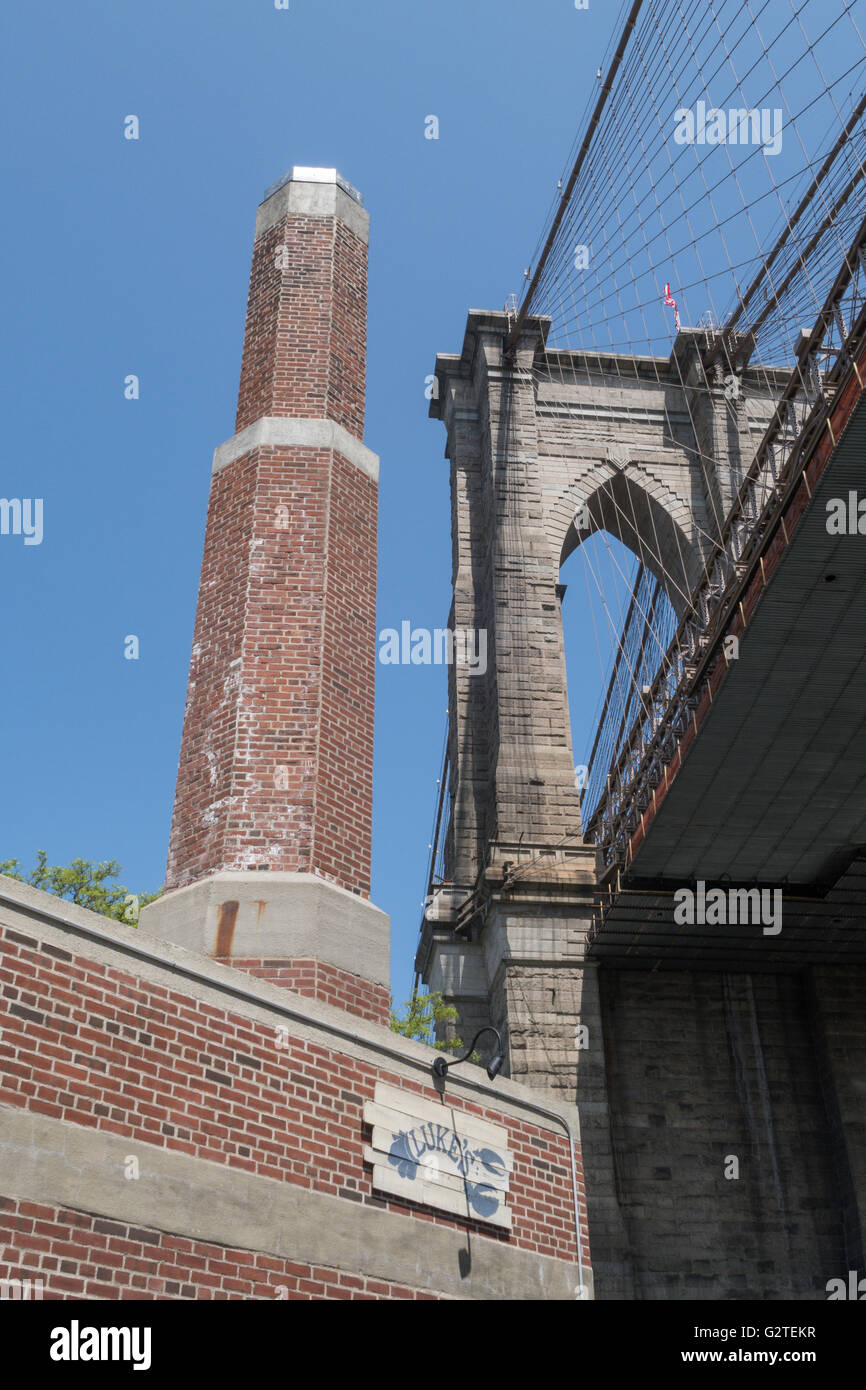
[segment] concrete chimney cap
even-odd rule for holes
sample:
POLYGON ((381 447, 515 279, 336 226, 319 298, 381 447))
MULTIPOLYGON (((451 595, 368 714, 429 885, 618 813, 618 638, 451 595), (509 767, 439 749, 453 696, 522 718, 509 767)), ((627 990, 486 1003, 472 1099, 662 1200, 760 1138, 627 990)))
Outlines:
POLYGON ((265 190, 262 201, 266 201, 289 182, 324 183, 333 183, 339 186, 343 191, 360 205, 363 206, 363 198, 359 191, 343 178, 335 168, 318 168, 303 166, 293 166, 288 172, 265 190))

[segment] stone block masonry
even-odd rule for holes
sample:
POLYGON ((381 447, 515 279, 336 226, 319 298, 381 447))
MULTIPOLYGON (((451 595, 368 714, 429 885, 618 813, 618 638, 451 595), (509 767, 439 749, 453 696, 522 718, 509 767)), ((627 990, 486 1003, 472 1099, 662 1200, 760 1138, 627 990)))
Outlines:
POLYGON ((597 1299, 826 1299, 829 1281, 863 1269, 866 1228, 866 1032, 863 1025, 863 969, 812 965, 805 951, 789 970, 761 967, 746 946, 728 974, 709 968, 673 969, 646 949, 594 954, 591 925, 600 908, 601 866, 582 822, 570 734, 563 638, 561 566, 592 531, 605 530, 622 540, 660 577, 675 613, 681 613, 754 454, 788 372, 736 360, 736 393, 727 399, 718 342, 701 330, 681 329, 668 360, 591 352, 547 352, 548 320, 529 316, 510 351, 508 315, 472 310, 460 355, 439 355, 430 413, 445 422, 451 475, 454 623, 488 630, 490 660, 483 678, 449 672, 449 803, 445 812, 443 888, 434 920, 424 920, 415 969, 458 1010, 454 1030, 466 1038, 485 1022, 499 1029, 505 1043, 509 1076, 578 1105, 597 1299))

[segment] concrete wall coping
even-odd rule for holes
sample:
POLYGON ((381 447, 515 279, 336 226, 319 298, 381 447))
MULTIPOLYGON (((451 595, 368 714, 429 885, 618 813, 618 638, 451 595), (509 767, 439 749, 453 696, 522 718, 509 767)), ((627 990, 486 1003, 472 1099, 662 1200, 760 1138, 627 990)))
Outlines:
POLYGON ((284 871, 221 870, 185 886, 172 889, 141 910, 138 927, 140 933, 174 943, 201 958, 313 959, 386 988, 390 979, 389 917, 368 900, 315 873, 284 871), (225 937, 220 928, 222 913, 230 904, 232 912, 225 937))
POLYGON ((334 1006, 262 980, 158 938, 142 939, 137 930, 0 874, 0 926, 32 936, 35 931, 47 941, 114 969, 125 969, 163 987, 181 989, 197 1000, 253 1020, 273 1023, 274 1016, 292 1018, 296 1037, 323 1045, 322 1033, 331 1035, 330 1048, 361 1057, 367 1064, 381 1067, 383 1054, 388 1057, 388 1068, 403 1078, 441 1087, 463 1101, 495 1109, 503 1115, 563 1135, 562 1121, 571 1129, 576 1145, 581 1140, 578 1108, 562 1100, 561 1095, 499 1076, 491 1084, 479 1069, 465 1064, 461 1071, 450 1074, 444 1083, 434 1083, 430 1070, 437 1052, 421 1043, 392 1033, 388 1028, 348 1014, 334 1006), (72 945, 69 938, 77 936, 83 944, 72 945))
POLYGON ((266 191, 265 196, 257 211, 255 230, 256 239, 286 216, 331 218, 340 221, 366 245, 369 240, 369 215, 360 203, 360 195, 334 170, 297 168, 266 191))
MULTIPOLYGON (((467 1233, 452 1226, 424 1221, 422 1233, 416 1218, 255 1174, 136 1139, 133 1146, 140 1165, 140 1180, 127 1181, 123 1168, 130 1149, 130 1139, 2 1105, 2 1136, 0 1140, 0 1190, 19 1199, 90 1212, 111 1220, 167 1232, 173 1235, 364 1275, 460 1299, 571 1299, 582 1296, 577 1265, 524 1250, 507 1243, 467 1233)), ((591 1296, 591 1272, 584 1270, 584 1297, 591 1296)), ((271 1273, 276 1297, 279 1273, 271 1273)))
POLYGON ((238 458, 260 447, 296 447, 323 450, 333 450, 367 474, 375 483, 379 480, 379 457, 340 424, 327 418, 299 418, 263 416, 219 446, 214 452, 212 470, 214 474, 238 458))

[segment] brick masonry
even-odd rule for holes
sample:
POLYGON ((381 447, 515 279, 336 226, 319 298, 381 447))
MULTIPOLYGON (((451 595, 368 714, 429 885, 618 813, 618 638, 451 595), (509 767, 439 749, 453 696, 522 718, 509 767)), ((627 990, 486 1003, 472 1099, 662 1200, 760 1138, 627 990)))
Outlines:
POLYGON ((364 428, 367 296, 367 245, 338 217, 295 215, 288 213, 256 237, 253 254, 236 424, 237 432, 263 417, 331 418, 363 440, 364 428))
POLYGON ((222 869, 272 869, 318 873, 367 898, 370 884, 376 568, 376 484, 332 451, 260 448, 218 471, 212 485, 166 886, 179 887, 222 869))
POLYGON ((291 960, 238 957, 226 957, 215 955, 214 960, 308 997, 315 998, 360 1017, 379 1023, 388 1018, 390 1009, 390 997, 388 989, 357 975, 350 974, 319 960, 295 958, 291 960))
POLYGON ((268 1257, 261 1253, 175 1237, 158 1230, 132 1226, 64 1208, 0 1197, 0 1278, 30 1280, 30 1297, 39 1281, 42 1299, 159 1300, 241 1299, 298 1301, 383 1300, 409 1299, 435 1301, 445 1296, 339 1270, 268 1257))
MULTIPOLYGON (((506 1128, 516 1163, 508 1203, 514 1216, 511 1233, 447 1215, 416 1203, 376 1195, 362 1154, 371 1132, 364 1124, 363 1109, 381 1079, 429 1101, 441 1099, 431 1083, 409 1078, 391 1063, 372 1064, 326 1036, 312 1042, 277 1013, 265 1026, 237 1013, 230 1000, 207 1002, 190 994, 183 980, 155 985, 119 954, 114 962, 94 960, 80 941, 66 949, 45 936, 2 927, 0 931, 0 975, 5 1021, 0 1049, 0 1107, 33 1113, 68 1127, 122 1138, 130 1155, 140 1154, 143 1170, 153 1147, 335 1198, 470 1235, 473 1239, 573 1265, 576 1251, 568 1146, 563 1134, 530 1117, 501 1112, 492 1100, 478 1103, 450 1092, 443 1119, 452 1105, 506 1128)), ((212 1254, 196 1254, 171 1225, 162 1231, 179 1239, 166 1245, 157 1234, 125 1233, 75 1216, 18 1212, 18 1233, 5 1253, 0 1277, 17 1278, 32 1270, 63 1295, 130 1297, 132 1288, 157 1297, 162 1279, 180 1285, 170 1296, 260 1296, 220 1282, 240 1277, 236 1267, 251 1261, 249 1249, 211 1269, 212 1254), (97 1258, 94 1246, 110 1251, 111 1259, 97 1258), (132 1274, 146 1276, 145 1282, 131 1283, 132 1274)), ((371 1289, 339 1282, 339 1269, 325 1276, 294 1270, 290 1296, 353 1297, 371 1289)), ((578 1153, 577 1175, 586 1262, 588 1246, 585 1200, 578 1153)), ((382 1296, 414 1297, 411 1288, 382 1296)), ((275 1283, 277 1266, 261 1266, 275 1283)))
POLYGON ((0 882, 0 1279, 41 1278, 46 1298, 591 1298, 592 1283, 578 1116, 569 1104, 539 1102, 502 1077, 492 1091, 477 1069, 433 1083, 433 1051, 388 1031, 387 918, 369 902, 375 628, 377 468, 363 444, 366 293, 366 215, 332 171, 305 170, 281 182, 258 211, 235 435, 215 456, 164 896, 145 909, 136 931, 17 883, 0 882), (447 1132, 456 1114, 477 1116, 503 1131, 514 1162, 507 1199, 511 1229, 453 1215, 455 1189, 418 1184, 409 1198, 379 1195, 365 1154, 375 1137, 363 1114, 380 1081, 400 1089, 411 1117, 413 1099, 435 1105, 447 1132))
MULTIPOLYGON (((367 471, 332 447, 259 443, 216 469, 212 482, 166 881, 169 891, 223 870, 279 870, 317 873, 362 897, 369 897, 370 874, 376 579, 377 484, 367 471)), ((367 214, 332 184, 333 203, 294 212, 279 191, 262 206, 282 213, 261 228, 254 245, 237 415, 237 431, 267 420, 331 421, 361 443, 364 429, 367 245, 358 228, 367 214)))

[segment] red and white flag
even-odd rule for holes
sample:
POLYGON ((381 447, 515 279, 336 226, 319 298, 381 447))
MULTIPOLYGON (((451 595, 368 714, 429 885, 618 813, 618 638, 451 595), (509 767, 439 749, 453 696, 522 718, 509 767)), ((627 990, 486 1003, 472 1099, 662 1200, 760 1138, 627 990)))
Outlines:
POLYGON ((666 306, 673 307, 674 311, 675 328, 678 333, 680 329, 680 320, 676 302, 671 295, 670 288, 670 283, 665 283, 665 295, 664 302, 666 306))

